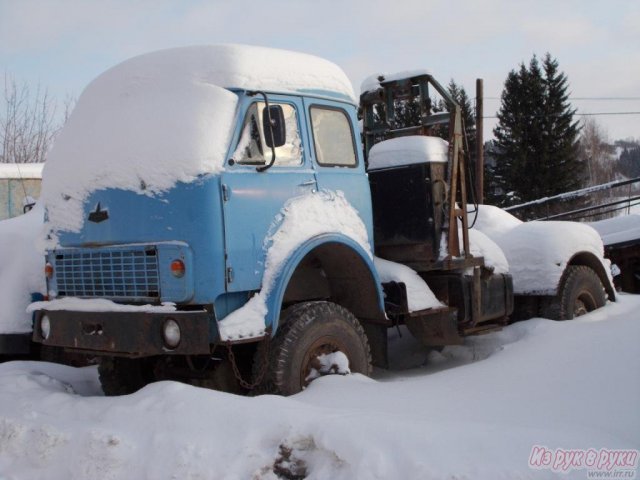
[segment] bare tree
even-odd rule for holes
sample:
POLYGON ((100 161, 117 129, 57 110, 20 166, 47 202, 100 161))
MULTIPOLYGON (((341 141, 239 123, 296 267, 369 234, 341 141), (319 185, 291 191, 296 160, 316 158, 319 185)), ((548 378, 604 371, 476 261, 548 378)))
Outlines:
POLYGON ((614 146, 610 144, 607 134, 595 120, 587 117, 583 122, 579 143, 580 149, 580 156, 588 168, 587 174, 588 178, 586 184, 590 186, 606 183, 615 179, 615 151, 614 146))
MULTIPOLYGON (((579 154, 583 162, 587 167, 587 176, 586 183, 588 187, 602 184, 615 180, 617 172, 616 165, 615 147, 609 141, 607 134, 593 118, 587 118, 583 121, 579 145, 579 154)), ((591 205, 604 204, 608 201, 616 200, 616 193, 612 190, 605 190, 591 194, 589 201, 591 205)), ((592 212, 595 214, 590 220, 597 220, 612 217, 616 215, 615 211, 607 211, 607 208, 592 212)))
MULTIPOLYGON (((0 162, 11 163, 23 163, 44 162, 47 153, 60 126, 56 119, 57 104, 51 97, 48 92, 38 84, 34 91, 27 83, 19 83, 10 75, 5 72, 3 96, 4 111, 0 112, 0 162)), ((65 105, 65 118, 72 101, 68 100, 65 105)))

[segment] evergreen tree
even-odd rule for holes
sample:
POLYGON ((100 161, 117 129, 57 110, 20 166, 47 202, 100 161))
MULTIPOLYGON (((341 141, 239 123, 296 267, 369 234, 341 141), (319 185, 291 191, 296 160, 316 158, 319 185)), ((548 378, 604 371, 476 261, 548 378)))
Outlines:
POLYGON ((558 70, 558 62, 547 53, 541 65, 535 54, 527 67, 523 62, 517 71, 513 70, 508 74, 502 95, 497 125, 494 130, 495 141, 493 154, 496 160, 495 166, 489 173, 489 180, 498 191, 502 191, 504 195, 498 203, 504 205, 519 203, 580 188, 584 178, 584 166, 578 159, 578 122, 573 120, 574 111, 568 101, 568 83, 566 75, 558 70))

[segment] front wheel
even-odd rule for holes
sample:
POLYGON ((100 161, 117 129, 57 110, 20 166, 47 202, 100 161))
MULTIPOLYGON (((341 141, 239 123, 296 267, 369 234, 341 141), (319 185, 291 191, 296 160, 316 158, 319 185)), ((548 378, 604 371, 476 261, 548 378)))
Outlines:
POLYGON ((597 274, 590 268, 586 266, 568 266, 557 295, 546 302, 542 304, 541 315, 544 317, 557 320, 568 320, 585 314, 605 305, 606 301, 606 297, 604 288, 597 274))
POLYGON ((254 365, 254 374, 266 367, 262 391, 284 395, 290 395, 300 392, 314 379, 322 375, 355 372, 367 375, 371 374, 371 356, 366 334, 357 319, 345 308, 330 302, 318 301, 299 304, 288 309, 281 320, 281 326, 269 346, 261 344, 256 353, 254 365), (265 348, 269 349, 265 356, 265 348), (266 359, 267 365, 262 364, 266 359))

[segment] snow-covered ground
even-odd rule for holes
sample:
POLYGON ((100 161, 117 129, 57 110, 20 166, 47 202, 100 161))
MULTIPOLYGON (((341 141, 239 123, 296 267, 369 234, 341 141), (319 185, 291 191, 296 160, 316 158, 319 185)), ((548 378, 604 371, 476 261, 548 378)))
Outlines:
POLYGON ((468 339, 463 346, 446 348, 440 353, 423 348, 407 334, 400 337, 391 330, 392 370, 375 372, 373 380, 358 375, 322 377, 295 397, 241 397, 172 382, 152 384, 133 395, 113 398, 102 397, 95 367, 78 369, 40 362, 13 362, 0 365, 0 479, 251 479, 300 478, 277 476, 285 468, 318 479, 473 479, 588 478, 583 467, 559 474, 550 468, 531 469, 527 464, 534 445, 550 449, 640 449, 640 296, 622 294, 617 302, 574 321, 562 322, 534 319, 507 327, 501 332, 468 339))

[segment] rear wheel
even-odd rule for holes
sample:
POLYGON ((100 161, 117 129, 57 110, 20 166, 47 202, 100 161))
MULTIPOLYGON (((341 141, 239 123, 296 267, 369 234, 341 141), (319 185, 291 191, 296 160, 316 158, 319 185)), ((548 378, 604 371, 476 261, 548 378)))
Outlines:
POLYGON ((547 318, 558 320, 568 320, 585 314, 605 305, 606 301, 606 297, 604 288, 597 274, 590 267, 578 265, 579 266, 568 266, 560 287, 558 294, 542 304, 541 315, 547 318))
POLYGON ((371 375, 371 358, 369 346, 364 330, 356 318, 345 308, 330 302, 307 302, 293 306, 285 312, 280 328, 268 347, 262 343, 256 353, 254 365, 254 375, 258 375, 262 368, 265 360, 265 348, 268 348, 266 371, 260 391, 285 395, 290 395, 300 392, 314 379, 319 376, 333 373, 342 374, 353 372, 371 375))

